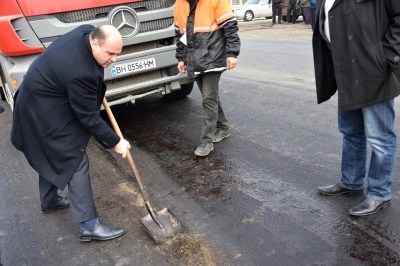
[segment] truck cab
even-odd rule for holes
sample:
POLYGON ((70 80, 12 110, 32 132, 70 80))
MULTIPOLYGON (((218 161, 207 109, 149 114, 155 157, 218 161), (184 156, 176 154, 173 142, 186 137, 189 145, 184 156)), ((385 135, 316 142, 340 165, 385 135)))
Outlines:
POLYGON ((110 105, 132 102, 139 98, 158 93, 170 99, 184 97, 192 91, 194 81, 178 71, 175 55, 176 43, 179 38, 176 34, 174 27, 173 8, 175 0, 135 0, 131 1, 121 0, 59 0, 55 1, 33 0, 2 0, 0 7, 0 75, 1 97, 13 107, 13 98, 21 83, 31 63, 55 40, 62 35, 81 25, 88 24, 95 26, 110 24, 116 27, 122 35, 124 44, 122 52, 118 57, 116 63, 105 69, 105 75, 104 79, 107 86, 106 97, 110 105))

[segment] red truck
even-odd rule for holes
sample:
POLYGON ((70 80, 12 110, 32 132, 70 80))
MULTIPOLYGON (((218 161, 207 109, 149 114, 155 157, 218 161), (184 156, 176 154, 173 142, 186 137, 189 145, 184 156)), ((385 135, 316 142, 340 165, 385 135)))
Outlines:
POLYGON ((133 102, 138 98, 157 93, 161 94, 168 98, 177 98, 184 97, 192 91, 193 85, 193 80, 178 72, 175 54, 176 43, 179 38, 176 34, 174 29, 173 8, 175 0, 135 0, 131 1, 117 0, 59 0, 55 1, 39 0, 1 0, 0 9, 0 74, 1 98, 13 106, 13 97, 22 81, 29 66, 50 44, 60 36, 77 27, 84 24, 90 24, 96 27, 100 25, 110 24, 118 28, 123 38, 124 44, 123 50, 116 63, 105 69, 105 81, 108 87, 106 97, 111 105, 129 102, 133 102))

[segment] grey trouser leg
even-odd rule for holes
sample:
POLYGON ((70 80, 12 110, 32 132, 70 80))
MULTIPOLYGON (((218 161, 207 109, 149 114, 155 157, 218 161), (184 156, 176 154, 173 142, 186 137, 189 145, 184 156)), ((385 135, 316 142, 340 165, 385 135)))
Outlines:
POLYGON ((203 120, 201 136, 201 142, 204 143, 212 142, 215 133, 217 128, 222 130, 229 131, 229 124, 225 116, 219 97, 218 93, 220 77, 221 77, 221 72, 210 72, 208 73, 202 74, 195 79, 197 83, 203 98, 202 101, 204 120, 203 120))
POLYGON ((94 203, 89 173, 89 163, 88 158, 86 152, 83 157, 82 161, 78 168, 70 180, 68 184, 68 188, 70 204, 70 209, 73 222, 82 222, 87 221, 91 219, 97 218, 98 216, 94 203))
POLYGON ((57 195, 58 188, 54 185, 48 181, 41 175, 39 173, 39 188, 40 200, 43 205, 49 205, 56 201, 58 198, 58 193, 57 195))

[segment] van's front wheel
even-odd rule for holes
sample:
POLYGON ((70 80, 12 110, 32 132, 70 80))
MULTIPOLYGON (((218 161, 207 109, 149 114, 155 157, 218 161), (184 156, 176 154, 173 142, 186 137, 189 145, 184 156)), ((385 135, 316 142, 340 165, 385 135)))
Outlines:
POLYGON ((249 11, 246 11, 243 19, 245 20, 243 21, 247 21, 245 22, 253 20, 254 16, 253 12, 249 11))

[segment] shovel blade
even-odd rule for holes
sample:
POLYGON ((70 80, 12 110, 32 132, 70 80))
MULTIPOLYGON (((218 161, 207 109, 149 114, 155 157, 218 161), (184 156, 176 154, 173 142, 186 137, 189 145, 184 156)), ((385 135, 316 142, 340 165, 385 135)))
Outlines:
POLYGON ((179 233, 185 231, 181 223, 175 216, 171 211, 165 208, 156 212, 158 218, 162 226, 162 228, 154 221, 150 214, 147 215, 141 219, 141 223, 145 229, 157 245, 158 244, 162 244, 166 239, 174 236, 179 233))

